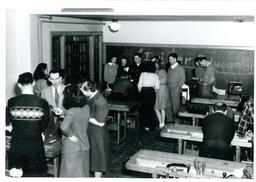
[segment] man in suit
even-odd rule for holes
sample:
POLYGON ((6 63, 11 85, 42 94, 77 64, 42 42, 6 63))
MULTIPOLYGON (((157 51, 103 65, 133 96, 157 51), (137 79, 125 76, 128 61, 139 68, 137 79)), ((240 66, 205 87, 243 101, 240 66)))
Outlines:
POLYGON ((200 146, 199 156, 227 160, 233 160, 233 155, 231 147, 231 142, 235 134, 235 122, 226 115, 227 111, 227 106, 223 103, 219 102, 213 105, 214 114, 210 114, 203 119, 202 127, 203 133, 203 142, 201 148, 200 146))
POLYGON ((134 53, 134 62, 130 65, 129 70, 129 74, 131 78, 131 81, 135 84, 137 85, 139 80, 140 74, 142 73, 145 66, 145 65, 142 61, 142 55, 140 53, 136 53, 135 55, 134 53))
POLYGON ((134 95, 135 93, 135 98, 138 98, 139 93, 138 90, 137 85, 139 81, 139 78, 142 72, 144 71, 145 63, 142 62, 142 54, 140 53, 135 53, 133 57, 134 57, 134 62, 129 66, 129 70, 130 80, 132 84, 133 82, 133 86, 135 91, 134 95))
POLYGON ((178 64, 177 59, 178 57, 176 53, 171 53, 168 57, 168 59, 171 65, 168 70, 167 79, 167 84, 171 98, 171 105, 166 111, 167 118, 167 122, 174 123, 175 121, 175 116, 179 110, 180 108, 180 103, 182 90, 182 86, 185 82, 185 71, 183 67, 178 64))
POLYGON ((52 112, 53 112, 55 116, 54 119, 54 123, 49 123, 49 125, 48 129, 51 128, 56 132, 59 126, 59 119, 62 118, 62 117, 64 113, 63 101, 64 95, 63 97, 63 92, 65 88, 65 85, 62 84, 62 78, 59 71, 57 70, 51 70, 49 73, 49 78, 48 78, 52 85, 46 88, 41 91, 41 98, 45 99, 52 108, 52 112))

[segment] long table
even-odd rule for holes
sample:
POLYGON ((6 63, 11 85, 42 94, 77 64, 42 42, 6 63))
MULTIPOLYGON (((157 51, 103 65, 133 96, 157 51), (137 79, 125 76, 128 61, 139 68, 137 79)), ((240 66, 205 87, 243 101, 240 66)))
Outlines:
MULTIPOLYGON (((177 115, 181 117, 192 118, 192 126, 197 126, 199 121, 198 120, 198 119, 202 119, 207 116, 203 114, 191 113, 190 113, 186 111, 182 112, 183 111, 179 111, 177 115)), ((239 112, 235 112, 234 115, 234 122, 238 123, 240 118, 240 114, 239 112)))
POLYGON ((217 99, 201 98, 193 98, 190 100, 192 104, 193 103, 200 104, 213 105, 218 102, 222 102, 226 104, 227 106, 235 108, 238 107, 239 101, 235 101, 226 99, 217 99))
MULTIPOLYGON (((61 147, 60 140, 54 140, 50 141, 46 141, 44 142, 44 146, 47 164, 48 166, 48 172, 49 173, 54 175, 54 177, 58 177, 59 165, 59 160, 61 151, 61 147), (53 165, 48 164, 52 161, 53 163, 53 165), (53 168, 51 169, 49 169, 49 168, 53 168)), ((6 136, 6 152, 8 152, 10 148, 10 142, 11 138, 10 136, 6 136)), ((7 161, 5 162, 8 162, 8 158, 7 161)), ((7 158, 7 155, 6 156, 7 158)))
MULTIPOLYGON (((163 152, 150 150, 140 150, 129 159, 125 166, 129 170, 137 171, 152 174, 152 177, 156 177, 159 175, 169 176, 181 178, 223 178, 224 171, 228 176, 238 170, 243 170, 246 166, 246 164, 239 162, 230 161, 215 159, 201 157, 184 155, 172 153, 163 152), (194 160, 206 162, 206 166, 204 175, 199 175, 197 174, 193 164, 194 160), (188 173, 187 170, 180 170, 178 167, 174 169, 166 168, 167 164, 184 164, 191 167, 188 173)), ((235 177, 238 178, 242 178, 236 174, 235 177)))
POLYGON ((117 144, 119 144, 123 142, 126 138, 127 134, 127 113, 129 112, 137 106, 137 103, 135 102, 122 102, 112 101, 108 101, 108 106, 110 111, 118 112, 117 113, 117 124, 113 123, 110 123, 109 125, 109 129, 117 131, 117 144), (123 124, 124 130, 123 135, 121 135, 121 128, 123 124), (123 112, 123 123, 121 120, 121 115, 123 112))
MULTIPOLYGON (((167 138, 178 139, 178 153, 181 154, 182 152, 182 147, 183 149, 183 153, 186 147, 186 142, 184 142, 184 146, 183 143, 183 141, 192 141, 202 142, 203 140, 203 135, 202 128, 199 126, 194 126, 177 124, 173 125, 171 124, 169 124, 164 127, 164 129, 160 132, 160 136, 163 137, 167 138)), ((252 148, 252 143, 249 141, 251 140, 250 138, 246 136, 242 138, 240 137, 238 137, 237 133, 236 133, 231 143, 231 145, 236 147, 236 161, 240 161, 241 147, 252 148)))

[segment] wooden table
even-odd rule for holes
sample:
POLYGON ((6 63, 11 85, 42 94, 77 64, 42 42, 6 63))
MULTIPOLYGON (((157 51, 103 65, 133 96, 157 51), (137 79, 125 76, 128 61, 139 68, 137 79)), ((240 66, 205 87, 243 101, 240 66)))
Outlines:
POLYGON ((224 171, 227 175, 234 174, 234 170, 242 170, 246 167, 245 163, 215 159, 200 157, 184 155, 157 151, 147 150, 139 150, 136 154, 131 157, 126 164, 126 168, 130 170, 142 172, 152 174, 152 177, 156 177, 159 175, 170 176, 182 178, 222 178, 224 171), (204 175, 197 175, 193 164, 194 160, 202 161, 206 162, 206 166, 204 175), (175 163, 189 165, 191 166, 189 172, 185 171, 177 170, 177 171, 166 168, 167 164, 172 164, 170 163, 175 163))
POLYGON ((201 119, 205 117, 206 116, 202 114, 190 113, 186 112, 188 111, 183 112, 179 111, 181 112, 178 112, 178 116, 183 117, 192 118, 192 126, 197 126, 198 124, 198 119, 201 119))
POLYGON ((135 102, 122 102, 112 101, 108 101, 108 106, 110 111, 114 111, 117 112, 117 124, 113 123, 110 123, 108 128, 111 130, 117 131, 117 143, 118 145, 123 142, 126 138, 127 134, 127 113, 129 112, 137 106, 137 103, 135 102), (121 133, 121 128, 123 124, 124 129, 123 136, 121 133), (121 116, 123 112, 123 121, 122 123, 121 116))
MULTIPOLYGON (((54 175, 54 177, 58 177, 59 167, 60 160, 59 162, 61 151, 61 147, 60 140, 56 140, 55 142, 51 143, 48 142, 50 141, 45 141, 44 144, 46 159, 48 167, 48 172, 50 171, 51 172, 49 173, 54 175), (53 164, 54 165, 49 164, 52 160, 53 164), (50 169, 49 168, 53 168, 52 170, 50 169)), ((10 148, 10 142, 11 138, 10 136, 6 136, 6 152, 8 152, 10 148)), ((8 161, 9 160, 5 161, 8 162, 8 161)), ((7 158, 7 155, 6 156, 7 158)))
MULTIPOLYGON (((184 153, 186 146, 186 141, 193 141, 202 142, 203 140, 203 135, 202 128, 199 126, 182 125, 178 124, 173 125, 169 124, 164 127, 164 129, 160 132, 161 137, 169 138, 178 139, 178 153, 181 154, 182 154, 182 148, 184 153), (183 146, 183 141, 185 141, 184 144, 183 146)), ((236 147, 236 161, 240 161, 241 147, 252 148, 252 143, 250 142, 250 138, 245 136, 245 137, 242 138, 237 136, 237 133, 236 133, 231 143, 231 145, 236 147)))
POLYGON ((191 103, 202 104, 210 105, 214 105, 215 103, 220 102, 225 103, 227 106, 235 108, 238 107, 239 101, 235 101, 226 99, 217 99, 201 98, 193 98, 189 101, 191 101, 191 103))
MULTIPOLYGON (((178 116, 182 117, 191 118, 192 118, 192 126, 198 126, 199 120, 199 119, 203 119, 206 115, 202 114, 192 113, 190 113, 186 111, 185 112, 179 111, 178 114, 178 116)), ((238 123, 240 119, 240 115, 241 115, 237 110, 234 114, 234 122, 238 123)))

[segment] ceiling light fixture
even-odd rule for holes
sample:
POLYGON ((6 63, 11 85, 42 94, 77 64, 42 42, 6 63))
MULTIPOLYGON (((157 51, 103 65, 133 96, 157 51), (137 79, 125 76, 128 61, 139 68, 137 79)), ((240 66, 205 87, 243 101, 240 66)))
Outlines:
POLYGON ((110 24, 109 23, 108 28, 111 30, 109 31, 115 32, 119 31, 121 27, 121 24, 119 23, 117 18, 114 18, 110 24))

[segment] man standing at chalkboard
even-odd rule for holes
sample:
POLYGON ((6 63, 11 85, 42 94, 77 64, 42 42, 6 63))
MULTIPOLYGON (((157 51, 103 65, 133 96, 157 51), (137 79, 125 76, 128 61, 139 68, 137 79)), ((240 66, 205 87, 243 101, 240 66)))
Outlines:
POLYGON ((169 89, 169 91, 171 98, 171 106, 166 110, 167 118, 167 122, 175 123, 175 116, 179 110, 180 108, 180 102, 182 90, 182 86, 185 82, 185 71, 183 67, 178 64, 177 59, 178 57, 176 53, 172 53, 168 56, 168 60, 171 65, 170 66, 168 70, 167 80, 167 84, 169 89))
POLYGON ((215 79, 216 81, 215 74, 215 70, 213 66, 211 61, 209 60, 204 56, 203 56, 199 58, 199 62, 202 67, 206 67, 206 70, 203 77, 203 80, 200 86, 200 96, 203 97, 213 97, 214 95, 212 91, 212 89, 215 84, 215 79))
POLYGON ((137 86, 139 79, 140 76, 143 71, 144 71, 145 63, 142 62, 142 54, 140 53, 135 53, 133 57, 134 58, 134 62, 129 66, 129 72, 130 80, 133 84, 135 92, 135 98, 137 98, 139 93, 138 90, 137 86))
POLYGON ((144 63, 142 63, 142 55, 139 53, 135 53, 133 57, 134 57, 134 62, 130 65, 129 69, 130 81, 134 83, 136 86, 138 83, 138 82, 140 75, 142 72, 145 66, 144 67, 144 63))

